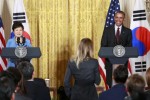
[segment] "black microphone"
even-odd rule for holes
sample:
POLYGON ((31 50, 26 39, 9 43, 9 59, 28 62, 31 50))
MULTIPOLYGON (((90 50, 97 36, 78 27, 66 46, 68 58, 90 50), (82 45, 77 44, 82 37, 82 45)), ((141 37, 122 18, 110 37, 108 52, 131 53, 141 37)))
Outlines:
POLYGON ((24 37, 22 37, 22 43, 24 46, 26 38, 24 37))
POLYGON ((17 43, 19 46, 20 42, 20 37, 17 37, 17 43))

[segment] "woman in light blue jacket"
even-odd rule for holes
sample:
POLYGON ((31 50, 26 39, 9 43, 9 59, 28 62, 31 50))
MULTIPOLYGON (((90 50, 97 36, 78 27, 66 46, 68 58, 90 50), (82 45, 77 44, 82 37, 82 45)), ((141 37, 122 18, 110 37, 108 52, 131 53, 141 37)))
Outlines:
MULTIPOLYGON (((29 41, 27 38, 23 37, 24 25, 23 27, 22 23, 18 22, 15 22, 12 27, 12 29, 14 33, 15 36, 7 41, 6 47, 19 47, 17 46, 31 47, 30 39, 29 41)), ((8 61, 8 65, 6 66, 11 67, 9 66, 14 67, 15 67, 15 62, 17 62, 13 59, 10 59, 9 57, 8 61)))

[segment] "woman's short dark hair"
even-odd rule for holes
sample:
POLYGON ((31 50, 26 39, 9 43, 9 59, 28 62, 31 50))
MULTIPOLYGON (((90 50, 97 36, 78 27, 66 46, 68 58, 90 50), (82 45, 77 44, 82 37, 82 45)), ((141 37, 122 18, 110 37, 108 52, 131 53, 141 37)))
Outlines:
POLYGON ((22 23, 17 21, 16 23, 15 21, 12 27, 13 32, 16 28, 21 27, 24 31, 24 25, 23 27, 22 23))

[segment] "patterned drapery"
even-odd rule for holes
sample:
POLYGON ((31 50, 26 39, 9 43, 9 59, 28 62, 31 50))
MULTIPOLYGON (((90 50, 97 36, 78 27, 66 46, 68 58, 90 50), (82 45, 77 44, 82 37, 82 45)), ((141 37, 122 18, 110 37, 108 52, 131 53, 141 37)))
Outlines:
POLYGON ((34 64, 35 70, 35 76, 45 78, 49 78, 50 80, 50 86, 57 87, 61 85, 63 85, 64 76, 66 68, 67 63, 70 57, 75 54, 78 44, 82 38, 87 37, 91 38, 93 40, 94 44, 94 57, 98 59, 98 51, 100 46, 100 42, 103 30, 108 7, 110 2, 109 0, 37 0, 24 0, 25 7, 27 14, 31 31, 32 45, 40 47, 42 54, 41 58, 37 59, 35 59, 31 62, 34 64))

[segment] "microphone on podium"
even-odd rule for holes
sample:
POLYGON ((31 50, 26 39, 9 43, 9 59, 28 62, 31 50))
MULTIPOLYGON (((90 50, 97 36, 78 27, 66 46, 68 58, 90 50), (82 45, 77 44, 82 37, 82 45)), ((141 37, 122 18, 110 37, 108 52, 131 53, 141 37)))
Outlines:
POLYGON ((17 37, 17 43, 19 46, 20 42, 20 37, 17 37))
POLYGON ((18 46, 24 46, 26 39, 26 38, 22 36, 23 37, 17 37, 17 42, 18 46))

